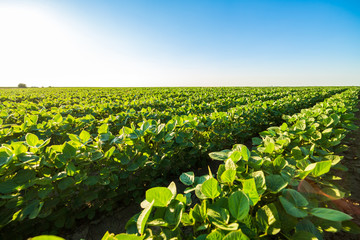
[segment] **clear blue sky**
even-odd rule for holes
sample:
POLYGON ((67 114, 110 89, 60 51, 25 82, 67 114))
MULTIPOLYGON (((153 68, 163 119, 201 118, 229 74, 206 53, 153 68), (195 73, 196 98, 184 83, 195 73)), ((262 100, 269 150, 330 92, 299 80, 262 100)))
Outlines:
POLYGON ((261 1, 203 0, 160 1, 154 0, 104 1, 36 0, 32 1, 8 0, 0 0, 0 30, 6 36, 0 43, 0 63, 6 71, 0 71, 0 86, 13 86, 21 82, 37 86, 222 86, 256 86, 339 85, 360 85, 360 1, 283 1, 265 0, 261 1))

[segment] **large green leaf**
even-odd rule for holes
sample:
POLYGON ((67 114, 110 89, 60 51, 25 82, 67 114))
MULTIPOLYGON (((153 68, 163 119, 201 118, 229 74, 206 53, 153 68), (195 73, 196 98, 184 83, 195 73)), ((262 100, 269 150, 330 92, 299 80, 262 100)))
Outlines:
POLYGON ((157 207, 166 207, 169 203, 173 196, 172 192, 167 188, 165 187, 154 187, 156 188, 152 188, 146 191, 146 200, 151 203, 153 200, 154 202, 154 206, 157 207))
MULTIPOLYGON (((222 173, 221 178, 221 182, 228 183, 232 184, 234 181, 236 177, 236 170, 234 170, 228 169, 230 170, 226 170, 222 173)), ((230 161, 232 161, 231 159, 230 161)))
POLYGON ((285 197, 280 196, 279 199, 286 212, 290 215, 299 218, 303 218, 307 216, 307 212, 305 210, 297 208, 294 204, 284 198, 285 197))
POLYGON ((230 154, 230 158, 233 162, 237 162, 241 159, 242 155, 240 151, 232 151, 231 156, 230 154))
POLYGON ((217 180, 213 178, 210 178, 203 183, 201 187, 201 192, 207 197, 213 199, 220 195, 220 193, 221 189, 219 184, 217 180))
POLYGON ((332 161, 330 160, 327 161, 317 162, 315 167, 312 171, 311 173, 314 177, 318 177, 330 171, 331 165, 332 165, 332 161))
POLYGON ((251 179, 246 179, 242 181, 243 187, 243 192, 249 197, 250 203, 251 206, 255 206, 256 204, 260 199, 259 195, 258 194, 254 178, 249 178, 251 179))
POLYGON ((323 208, 313 208, 312 210, 311 208, 310 214, 320 218, 332 221, 344 221, 351 220, 352 218, 352 217, 344 213, 333 209, 323 208))
POLYGON ((231 194, 229 198, 228 197, 228 202, 229 208, 231 215, 239 221, 240 221, 246 217, 249 214, 250 206, 249 200, 246 194, 243 192, 239 190, 231 194))
POLYGON ((85 143, 90 140, 91 135, 90 134, 90 133, 84 130, 80 133, 79 137, 82 143, 85 143))
POLYGON ((35 134, 29 133, 25 136, 26 142, 30 147, 36 147, 39 142, 39 139, 35 134))
POLYGON ((273 193, 277 193, 283 189, 288 185, 288 182, 284 180, 284 179, 282 176, 278 175, 268 175, 270 176, 266 176, 266 185, 269 190, 273 193))
POLYGON ((309 204, 307 200, 302 194, 295 190, 291 189, 283 189, 282 191, 282 195, 288 200, 292 202, 298 207, 304 207, 308 205, 309 204))

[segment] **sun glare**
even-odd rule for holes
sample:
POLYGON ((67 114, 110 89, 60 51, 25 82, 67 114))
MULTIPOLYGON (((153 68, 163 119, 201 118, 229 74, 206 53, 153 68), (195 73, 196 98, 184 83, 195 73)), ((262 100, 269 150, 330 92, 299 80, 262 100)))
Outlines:
POLYGON ((2 7, 0 10, 0 30, 1 34, 0 43, 0 61, 3 71, 2 75, 7 77, 1 78, 1 85, 10 85, 5 81, 14 81, 19 78, 19 81, 27 81, 38 85, 44 82, 49 83, 49 76, 55 75, 60 78, 65 71, 67 75, 74 75, 79 69, 78 63, 86 63, 88 57, 86 52, 82 46, 81 40, 75 32, 65 24, 47 11, 46 12, 41 9, 17 7, 2 7), (28 76, 36 76, 31 79, 28 76))

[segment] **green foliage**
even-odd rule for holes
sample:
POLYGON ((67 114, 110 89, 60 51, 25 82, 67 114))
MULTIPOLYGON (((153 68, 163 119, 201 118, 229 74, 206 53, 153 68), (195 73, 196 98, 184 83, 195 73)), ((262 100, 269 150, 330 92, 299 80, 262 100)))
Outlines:
MULTIPOLYGON (((336 186, 329 182, 329 170, 341 160, 333 152, 338 144, 323 146, 326 141, 319 133, 331 123, 322 120, 326 114, 334 115, 336 110, 343 114, 354 109, 354 99, 350 91, 332 97, 310 109, 303 110, 298 114, 286 117, 286 123, 278 127, 272 127, 261 133, 262 138, 251 151, 244 145, 234 145, 233 150, 224 150, 209 154, 212 159, 224 162, 219 167, 216 178, 212 174, 203 176, 201 181, 191 172, 183 173, 179 179, 188 187, 185 191, 188 195, 195 190, 195 195, 198 199, 196 205, 189 205, 184 202, 177 212, 173 206, 180 202, 174 198, 166 205, 154 206, 154 211, 149 217, 145 239, 161 239, 165 236, 180 239, 271 239, 266 237, 274 234, 277 238, 296 239, 322 239, 322 231, 340 231, 343 223, 348 232, 357 230, 348 223, 353 217, 336 210, 322 207, 319 201, 320 192, 313 188, 307 181, 311 181, 319 187, 325 187, 329 193, 329 186, 333 186, 336 192, 336 186), (171 219, 181 219, 181 223, 166 218, 166 212, 171 212, 171 219), (348 109, 339 107, 349 106, 348 109)), ((336 129, 343 129, 340 119, 337 124, 332 126, 333 132, 326 137, 335 138, 344 133, 336 129)), ((166 193, 166 198, 170 200, 170 193, 166 193)), ((156 187, 147 191, 158 191, 156 187)), ((342 118, 339 113, 336 119, 342 118)))
MULTIPOLYGON (((295 189, 301 179, 326 179, 331 167, 339 167, 340 156, 331 154, 340 150, 342 140, 348 130, 354 129, 352 112, 356 105, 357 89, 333 88, 245 88, 113 89, 52 89, 41 89, 41 94, 34 89, 1 90, 0 119, 0 209, 0 228, 4 230, 17 228, 21 232, 27 232, 37 226, 60 228, 73 226, 77 219, 94 217, 96 212, 112 211, 119 199, 124 203, 141 200, 144 189, 155 186, 169 175, 197 166, 204 161, 208 152, 212 159, 223 161, 217 172, 218 176, 195 176, 191 171, 181 175, 180 180, 188 187, 183 194, 177 194, 175 184, 166 188, 159 187, 146 193, 145 211, 139 224, 135 223, 135 230, 147 237, 152 234, 149 229, 158 226, 167 238, 182 236, 180 229, 184 226, 193 226, 196 238, 204 235, 219 227, 224 236, 235 230, 251 238, 260 234, 275 234, 278 228, 277 223, 266 223, 260 232, 255 228, 257 215, 262 219, 277 219, 278 212, 287 212, 280 200, 274 196, 282 195, 284 199, 301 211, 310 211, 287 197, 284 189, 295 189), (243 218, 233 216, 227 199, 235 192, 242 192, 248 200, 249 214, 243 218), (257 131, 262 133, 254 141, 256 146, 251 152, 245 145, 237 144, 230 150, 221 150, 239 142, 251 139, 257 131), (303 109, 300 114, 285 117, 286 122, 279 127, 265 128, 281 123, 283 115, 296 113, 303 109), (199 198, 200 204, 191 206, 190 196, 199 198), (206 217, 209 211, 212 219, 206 217), (316 104, 315 108, 305 109, 316 104), (148 208, 153 200, 152 209, 148 208)), ((310 213, 308 217, 316 217, 310 213)))

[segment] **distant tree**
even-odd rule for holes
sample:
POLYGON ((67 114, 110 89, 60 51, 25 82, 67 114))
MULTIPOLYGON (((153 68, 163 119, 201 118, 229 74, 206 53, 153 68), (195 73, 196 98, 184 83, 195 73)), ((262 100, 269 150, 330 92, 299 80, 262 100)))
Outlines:
POLYGON ((22 83, 19 83, 18 86, 18 88, 27 88, 26 84, 22 83))

